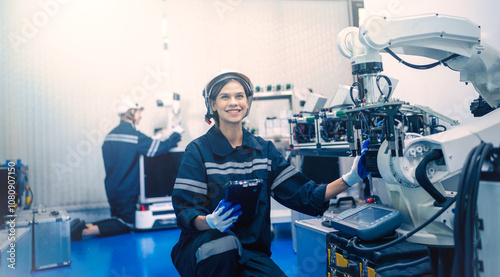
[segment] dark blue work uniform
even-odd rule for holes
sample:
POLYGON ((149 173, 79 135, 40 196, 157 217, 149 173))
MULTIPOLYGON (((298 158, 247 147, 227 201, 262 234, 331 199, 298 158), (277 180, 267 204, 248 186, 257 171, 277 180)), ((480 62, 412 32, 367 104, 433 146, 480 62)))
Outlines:
POLYGON ((135 222, 135 214, 136 204, 139 193, 139 156, 144 155, 148 157, 152 157, 168 153, 171 148, 175 147, 180 138, 179 134, 175 133, 168 139, 164 141, 153 139, 136 130, 132 124, 121 120, 119 125, 110 132, 106 137, 102 147, 103 158, 106 172, 105 183, 105 188, 111 211, 111 216, 119 220, 107 220, 95 223, 99 228, 101 235, 105 236, 131 231, 127 227, 132 227, 135 222), (127 223, 125 227, 123 223, 127 223))
POLYGON ((178 225, 182 231, 179 241, 172 250, 172 261, 182 276, 231 276, 251 274, 259 276, 279 276, 284 274, 270 259, 271 233, 270 211, 271 209, 270 196, 288 208, 310 215, 321 215, 329 206, 324 201, 326 186, 316 184, 287 162, 272 143, 243 130, 243 145, 234 149, 218 128, 214 126, 204 135, 191 142, 186 148, 174 187, 172 199, 178 225), (196 216, 211 214, 225 195, 224 183, 231 180, 246 180, 255 178, 264 179, 264 184, 259 199, 257 214, 250 225, 241 227, 231 227, 230 232, 222 233, 218 230, 198 231, 193 224, 193 220, 196 216))

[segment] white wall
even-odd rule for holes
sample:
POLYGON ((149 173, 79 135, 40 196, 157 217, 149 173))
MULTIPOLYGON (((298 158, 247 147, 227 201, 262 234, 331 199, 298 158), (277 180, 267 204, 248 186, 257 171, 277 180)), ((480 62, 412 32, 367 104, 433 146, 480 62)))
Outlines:
MULTIPOLYGON (((119 120, 114 111, 114 102, 122 95, 131 94, 143 85, 143 79, 151 75, 150 71, 161 65, 158 61, 161 54, 161 36, 158 30, 161 15, 156 12, 161 8, 160 1, 107 1, 87 0, 83 1, 0 1, 0 8, 2 12, 0 32, 2 41, 0 45, 1 87, 0 113, 2 117, 0 136, 0 160, 21 158, 30 168, 29 181, 33 189, 35 205, 58 206, 90 206, 106 204, 103 182, 104 176, 101 147, 105 135, 119 120)), ((152 80, 149 85, 160 86, 162 80, 152 80)))
MULTIPOLYGON (((399 79, 398 87, 395 92, 394 96, 414 104, 426 105, 443 114, 465 123, 472 118, 469 107, 471 101, 479 96, 472 86, 459 82, 459 73, 450 70, 442 66, 429 70, 414 70, 400 64, 387 54, 383 54, 384 74, 399 79)), ((365 0, 366 16, 373 15, 381 15, 389 17, 397 17, 433 13, 437 13, 455 16, 464 17, 481 26, 482 32, 482 41, 500 50, 500 26, 498 22, 498 11, 500 7, 500 2, 493 0, 474 1, 430 0, 413 1, 409 0, 365 0)), ((408 56, 404 59, 417 64, 425 64, 430 62, 426 60, 408 56)))
POLYGON ((169 89, 181 94, 183 116, 190 115, 184 122, 188 131, 186 137, 187 141, 202 135, 209 127, 204 121, 205 107, 201 96, 203 87, 213 74, 222 68, 230 68, 238 70, 248 75, 256 86, 260 86, 292 83, 297 88, 311 88, 316 92, 324 94, 336 90, 338 85, 352 82, 349 66, 349 61, 341 56, 337 49, 336 38, 339 31, 348 25, 347 1, 285 1, 281 0, 267 1, 215 1, 193 0, 189 1, 176 0, 168 1, 165 10, 168 22, 169 52, 169 89))
MULTIPOLYGON (((105 135, 119 122, 114 110, 114 102, 122 96, 131 96, 151 108, 156 92, 176 92, 181 94, 183 123, 186 130, 181 146, 203 133, 210 127, 203 120, 205 109, 201 95, 202 88, 214 72, 221 68, 234 68, 246 73, 259 85, 293 83, 297 88, 308 87, 319 93, 325 93, 336 89, 338 85, 352 83, 349 61, 338 54, 335 40, 339 31, 348 24, 346 1, 250 0, 244 1, 214 0, 174 0, 162 1, 108 0, 104 1, 90 0, 33 0, 15 1, 0 1, 0 117, 0 161, 21 158, 30 168, 30 183, 34 191, 35 205, 74 208, 106 206, 101 146, 105 135), (161 25, 163 15, 167 18, 168 51, 164 52, 161 25)), ((155 120, 153 108, 144 111, 144 123, 139 126, 145 133, 151 133, 148 123, 155 120)))

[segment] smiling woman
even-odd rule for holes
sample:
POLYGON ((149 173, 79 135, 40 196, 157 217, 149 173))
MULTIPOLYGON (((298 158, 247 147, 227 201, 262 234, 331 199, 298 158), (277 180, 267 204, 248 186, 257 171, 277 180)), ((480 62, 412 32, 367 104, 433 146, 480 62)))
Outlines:
POLYGON ((178 225, 182 231, 179 241, 174 247, 171 254, 173 263, 182 276, 270 276, 285 276, 283 272, 270 257, 271 239, 270 216, 271 196, 281 204, 291 209, 314 216, 321 214, 325 211, 331 198, 350 186, 340 178, 327 185, 320 185, 309 179, 286 160, 277 149, 272 142, 253 135, 243 127, 242 121, 249 113, 253 96, 253 84, 247 76, 236 71, 225 71, 218 74, 207 83, 203 92, 207 109, 206 119, 209 124, 212 116, 216 124, 204 135, 194 140, 187 145, 177 176, 172 195, 172 203, 175 210, 178 225), (228 181, 248 181, 255 179, 261 180, 262 188, 259 193, 256 214, 248 214, 247 204, 225 198, 228 181))
POLYGON ((244 89, 240 82, 232 79, 224 86, 217 97, 215 101, 211 100, 211 106, 214 112, 218 114, 219 122, 219 127, 223 129, 226 124, 241 124, 242 119, 246 116, 248 109, 248 100, 245 93, 244 89))

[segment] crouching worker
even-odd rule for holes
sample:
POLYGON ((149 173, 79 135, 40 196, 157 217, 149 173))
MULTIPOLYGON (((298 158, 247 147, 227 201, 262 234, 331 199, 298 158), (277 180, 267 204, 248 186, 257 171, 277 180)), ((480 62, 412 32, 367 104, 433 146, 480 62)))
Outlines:
POLYGON ((124 99, 117 103, 117 112, 120 117, 120 124, 106 136, 102 148, 103 157, 106 175, 105 180, 105 188, 112 218, 93 223, 86 223, 77 219, 71 221, 71 234, 72 240, 80 240, 86 236, 109 236, 127 233, 133 230, 135 222, 135 213, 139 192, 139 159, 140 155, 152 157, 168 153, 171 148, 175 147, 180 140, 182 131, 180 128, 164 141, 153 139, 135 129, 135 126, 139 124, 143 108, 131 99, 124 99))
POLYGON ((182 230, 179 241, 174 247, 171 254, 172 260, 181 276, 286 276, 283 272, 270 258, 271 235, 270 206, 270 196, 288 208, 311 215, 320 215, 328 208, 329 200, 366 176, 359 176, 356 161, 351 172, 327 185, 318 185, 288 163, 271 142, 255 136, 243 128, 242 121, 249 113, 253 96, 253 85, 247 76, 239 72, 227 71, 217 75, 204 87, 203 94, 207 108, 206 121, 214 119, 215 125, 204 135, 191 142, 186 148, 174 187, 172 199, 178 225, 182 230), (264 183, 260 193, 256 214, 251 222, 243 226, 236 223, 241 215, 240 206, 224 201, 225 193, 224 186, 227 181, 244 180, 262 179, 264 183))

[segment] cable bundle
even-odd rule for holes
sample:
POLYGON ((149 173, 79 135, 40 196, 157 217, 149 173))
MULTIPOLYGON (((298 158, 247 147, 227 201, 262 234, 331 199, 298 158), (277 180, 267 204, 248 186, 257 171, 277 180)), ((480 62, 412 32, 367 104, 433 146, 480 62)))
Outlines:
POLYGON ((475 248, 475 244, 478 240, 477 238, 479 234, 475 233, 475 221, 477 217, 477 198, 481 174, 483 167, 486 163, 492 162, 496 165, 492 168, 498 169, 498 149, 494 150, 492 144, 488 143, 482 143, 471 151, 462 170, 461 178, 457 198, 455 211, 454 234, 455 247, 454 268, 453 276, 475 276, 475 261, 474 256, 475 248))

